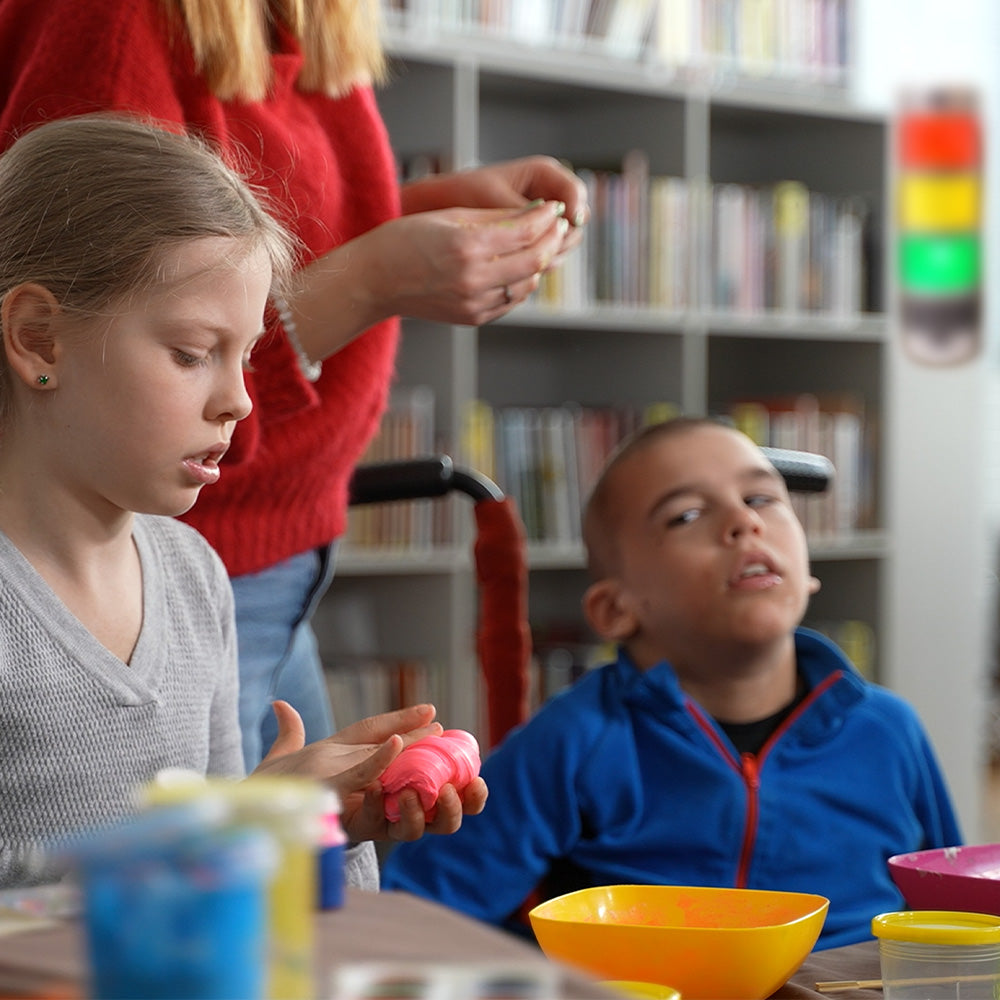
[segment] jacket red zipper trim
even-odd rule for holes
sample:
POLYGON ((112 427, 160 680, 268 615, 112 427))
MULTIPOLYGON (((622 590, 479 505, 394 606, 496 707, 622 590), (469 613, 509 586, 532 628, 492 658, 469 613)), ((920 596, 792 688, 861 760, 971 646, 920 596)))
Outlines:
POLYGON ((842 671, 838 670, 830 674, 806 696, 768 738, 758 754, 743 753, 738 760, 699 706, 689 700, 687 706, 698 725, 723 757, 743 779, 747 794, 746 818, 734 886, 738 888, 745 888, 749 869, 758 830, 760 770, 769 752, 781 737, 809 706, 842 677, 842 671))

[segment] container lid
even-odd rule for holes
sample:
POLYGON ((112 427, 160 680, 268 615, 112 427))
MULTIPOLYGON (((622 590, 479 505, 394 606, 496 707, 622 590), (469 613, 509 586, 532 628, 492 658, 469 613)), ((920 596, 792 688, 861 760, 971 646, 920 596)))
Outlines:
POLYGON ((981 913, 937 910, 916 910, 884 913, 873 918, 871 926, 872 932, 877 938, 890 940, 942 945, 981 945, 1000 944, 1000 917, 981 913))
POLYGON ((140 801, 146 807, 166 806, 195 801, 212 800, 220 802, 228 812, 230 820, 240 824, 263 825, 274 834, 293 842, 315 843, 324 806, 326 787, 316 779, 293 775, 254 775, 242 780, 211 777, 191 776, 183 772, 162 772, 141 790, 140 801))

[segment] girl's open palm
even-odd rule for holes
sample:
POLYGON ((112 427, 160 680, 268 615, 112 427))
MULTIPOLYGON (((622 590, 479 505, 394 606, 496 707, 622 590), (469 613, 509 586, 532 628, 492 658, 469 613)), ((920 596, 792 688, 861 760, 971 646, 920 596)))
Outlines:
POLYGON ((286 702, 277 701, 272 704, 280 732, 272 748, 252 774, 289 775, 318 779, 336 790, 342 802, 342 823, 351 841, 376 840, 414 840, 426 832, 451 833, 460 827, 463 813, 473 814, 481 811, 486 799, 486 785, 478 778, 467 788, 463 798, 449 785, 442 789, 434 822, 427 823, 416 795, 402 795, 400 821, 390 824, 385 817, 379 777, 405 746, 427 735, 439 735, 444 728, 433 720, 437 710, 431 705, 419 705, 367 718, 344 728, 328 738, 306 745, 304 728, 297 711, 286 702))

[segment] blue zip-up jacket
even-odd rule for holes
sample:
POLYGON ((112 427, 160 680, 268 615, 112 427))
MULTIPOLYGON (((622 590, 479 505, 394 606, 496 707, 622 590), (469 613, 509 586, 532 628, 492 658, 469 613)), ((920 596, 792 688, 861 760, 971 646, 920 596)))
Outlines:
POLYGON ((960 833, 946 786, 927 735, 913 708, 896 695, 863 679, 832 642, 803 628, 795 637, 798 666, 809 692, 755 755, 739 755, 718 724, 682 691, 672 668, 666 661, 643 673, 620 651, 617 661, 591 672, 551 700, 486 758, 482 772, 491 792, 483 813, 465 818, 458 833, 399 845, 386 860, 381 885, 434 899, 484 921, 502 924, 524 901, 558 858, 570 861, 594 884, 655 883, 745 887, 819 893, 832 902, 818 947, 829 948, 869 939, 872 916, 904 906, 885 864, 892 854, 960 844, 960 833))

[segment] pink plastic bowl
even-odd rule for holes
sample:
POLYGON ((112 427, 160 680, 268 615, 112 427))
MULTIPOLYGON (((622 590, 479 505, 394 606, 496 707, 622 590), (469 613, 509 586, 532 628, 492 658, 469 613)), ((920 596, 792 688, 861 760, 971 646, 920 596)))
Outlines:
POLYGON ((911 909, 948 910, 1000 915, 1000 844, 981 845, 935 849, 896 855, 888 860, 889 873, 911 909))

